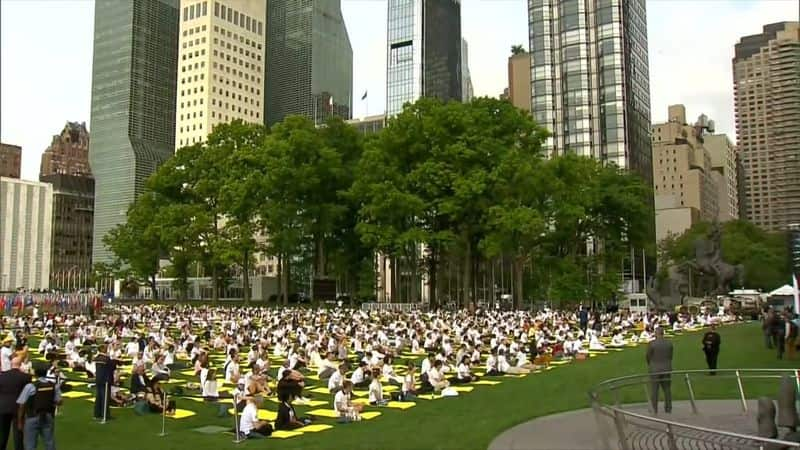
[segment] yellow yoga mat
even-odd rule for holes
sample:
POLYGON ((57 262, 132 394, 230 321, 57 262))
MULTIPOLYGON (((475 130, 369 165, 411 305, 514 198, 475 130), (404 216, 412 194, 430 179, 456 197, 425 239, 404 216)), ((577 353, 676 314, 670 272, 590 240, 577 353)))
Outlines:
POLYGON ((311 389, 310 392, 312 392, 322 394, 330 394, 330 392, 328 388, 319 387, 317 388, 311 389))
POLYGON ((298 402, 293 403, 297 406, 304 406, 315 407, 325 405, 329 403, 327 401, 315 400, 310 400, 304 403, 298 402))
POLYGON ((92 394, 85 392, 75 391, 72 391, 68 392, 62 393, 62 397, 70 399, 83 398, 92 396, 92 394))
POLYGON ((367 405, 369 404, 369 400, 366 398, 356 398, 358 399, 353 399, 350 401, 354 404, 358 404, 367 405))
POLYGON ((308 432, 318 432, 327 430, 333 428, 333 426, 332 425, 324 424, 311 424, 313 425, 308 425, 303 427, 299 430, 297 431, 308 432))
POLYGON ((182 370, 184 371, 180 371, 179 374, 185 376, 194 376, 196 375, 194 370, 182 370))
POLYGON ((304 433, 301 431, 292 431, 280 430, 276 430, 271 433, 270 438, 285 439, 302 435, 304 433))
POLYGON ((318 409, 310 411, 309 410, 308 414, 315 416, 331 418, 335 418, 339 416, 338 415, 336 411, 332 409, 318 409))
POLYGON ((398 390, 399 389, 397 386, 391 385, 387 385, 389 386, 383 386, 382 389, 385 392, 394 392, 398 390))
POLYGON ((360 417, 364 420, 368 420, 372 419, 381 415, 381 412, 375 411, 366 411, 368 412, 364 412, 360 413, 360 417))
POLYGON ((174 419, 182 419, 194 416, 196 413, 192 411, 183 409, 176 409, 173 415, 167 415, 166 417, 174 419))
POLYGON ((410 408, 416 406, 415 402, 390 401, 386 406, 390 408, 405 410, 410 408))
POLYGON ((471 384, 480 385, 489 385, 491 386, 496 385, 501 383, 501 381, 485 380, 481 380, 474 382, 471 384))
POLYGON ((474 387, 470 386, 451 386, 452 389, 456 391, 461 393, 470 392, 474 390, 474 387))
POLYGON ((360 390, 354 390, 352 393, 353 395, 361 397, 368 396, 368 391, 360 390))

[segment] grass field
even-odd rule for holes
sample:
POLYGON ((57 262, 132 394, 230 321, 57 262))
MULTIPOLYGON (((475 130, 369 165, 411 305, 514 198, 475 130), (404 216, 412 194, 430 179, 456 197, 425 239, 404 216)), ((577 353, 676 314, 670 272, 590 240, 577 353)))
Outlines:
MULTIPOLYGON (((604 379, 644 372, 644 347, 640 346, 559 367, 553 370, 520 378, 501 377, 501 384, 493 386, 476 386, 474 390, 459 397, 431 400, 419 399, 415 407, 403 411, 381 408, 382 415, 372 420, 349 424, 337 424, 330 430, 284 439, 253 440, 234 445, 232 434, 203 434, 193 430, 206 425, 233 426, 233 418, 217 418, 218 406, 177 398, 178 408, 195 410, 195 416, 179 420, 168 418, 166 424, 167 436, 160 437, 161 415, 136 416, 131 408, 111 410, 116 419, 102 425, 91 420, 92 403, 84 399, 68 399, 57 419, 56 432, 58 448, 62 450, 98 449, 103 450, 174 449, 209 450, 232 448, 319 449, 485 449, 494 437, 512 426, 543 415, 588 407, 588 389, 604 379)), ((752 323, 719 328, 723 340, 719 368, 794 368, 800 365, 798 361, 777 361, 774 351, 765 350, 759 324, 752 323)), ((698 332, 675 337, 674 369, 700 369, 705 367, 698 332)), ((735 381, 699 376, 693 383, 698 398, 737 398, 735 381)), ((774 382, 746 381, 744 386, 749 398, 759 394, 774 394, 774 382)), ((636 389, 626 393, 625 401, 642 401, 645 392, 636 389)), ((686 389, 674 382, 675 398, 686 398, 686 389)), ((277 404, 267 401, 263 404, 269 409, 276 410, 277 404)), ((298 414, 302 415, 310 408, 297 406, 298 414)), ((329 396, 320 394, 314 398, 330 401, 329 396)), ((317 423, 334 423, 329 419, 317 423)))

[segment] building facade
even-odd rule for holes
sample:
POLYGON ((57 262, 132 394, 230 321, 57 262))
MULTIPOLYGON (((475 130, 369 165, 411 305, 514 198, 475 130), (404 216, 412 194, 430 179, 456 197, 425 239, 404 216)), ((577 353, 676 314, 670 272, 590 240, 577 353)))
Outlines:
POLYGON ((711 156, 704 146, 704 133, 709 127, 709 122, 703 115, 695 125, 687 125, 684 105, 671 105, 669 109, 669 122, 654 125, 652 134, 653 146, 653 171, 656 217, 656 240, 660 241, 671 234, 680 235, 698 221, 715 221, 719 214, 717 186, 711 156))
POLYGON ((85 287, 91 273, 92 257, 94 190, 94 180, 90 177, 59 174, 40 176, 40 181, 52 184, 53 202, 50 271, 50 287, 64 290, 72 290, 85 287))
POLYGON ((368 135, 377 133, 381 130, 386 127, 387 121, 387 116, 382 114, 380 115, 375 115, 366 117, 359 119, 352 119, 347 121, 347 123, 356 128, 361 134, 368 135))
POLYGON ((270 0, 267 4, 266 56, 268 71, 264 88, 266 95, 264 114, 268 127, 279 122, 289 115, 303 115, 320 124, 330 117, 351 118, 353 97, 352 91, 353 79, 353 52, 341 10, 341 0, 270 0))
POLYGON ((526 52, 515 54, 510 56, 508 60, 508 98, 515 107, 531 112, 531 54, 526 52))
POLYGON ((553 133, 544 146, 550 155, 557 155, 569 152, 592 157, 638 173, 646 180, 652 181, 650 129, 650 99, 646 13, 645 0, 529 0, 529 18, 532 94, 532 112, 536 121, 553 133))
POLYGON ((266 4, 263 0, 181 0, 181 11, 177 77, 178 81, 176 104, 175 147, 180 147, 204 141, 215 125, 239 119, 250 123, 263 123, 265 64, 264 44, 266 4))
POLYGON ((88 157, 89 147, 89 134, 85 122, 67 122, 61 132, 53 137, 50 145, 41 156, 40 177, 56 174, 62 174, 91 177, 91 170, 88 157))
POLYGON ((462 101, 462 76, 460 0, 388 0, 387 38, 387 114, 391 116, 401 112, 405 103, 416 101, 419 97, 432 97, 447 101, 451 100, 462 101))
POLYGON ((462 38, 461 51, 462 88, 461 86, 462 94, 462 99, 465 103, 471 101, 474 96, 474 90, 469 67, 469 47, 467 41, 462 38))
POLYGON ((725 134, 709 134, 704 136, 704 146, 708 152, 711 159, 712 169, 712 176, 717 189, 718 221, 723 222, 739 219, 739 192, 737 166, 738 157, 736 147, 725 134))
POLYGON ((735 55, 733 59, 735 112, 736 120, 737 143, 743 171, 743 195, 740 199, 742 216, 753 223, 770 230, 786 229, 790 224, 800 223, 800 159, 798 155, 798 143, 800 139, 800 44, 800 25, 796 22, 781 22, 764 26, 762 33, 743 37, 735 46, 735 55))
POLYGON ((0 143, 0 176, 11 178, 20 178, 21 172, 21 147, 14 145, 0 143))
POLYGON ((53 192, 51 184, 16 179, 12 178, 0 177, 0 242, 0 291, 10 291, 22 288, 29 290, 49 289, 52 227, 52 202, 53 192))
POLYGON ((175 146, 176 77, 178 58, 179 9, 177 0, 134 0, 122 2, 95 2, 95 17, 91 115, 92 137, 89 147, 89 158, 96 189, 94 213, 93 262, 108 262, 112 256, 101 241, 108 231, 125 220, 128 207, 143 190, 147 179, 161 163, 173 155, 175 146))

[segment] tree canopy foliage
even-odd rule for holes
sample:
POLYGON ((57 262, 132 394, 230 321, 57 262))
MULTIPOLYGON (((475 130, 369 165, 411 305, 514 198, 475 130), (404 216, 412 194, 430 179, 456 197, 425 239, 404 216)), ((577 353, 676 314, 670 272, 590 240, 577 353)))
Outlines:
POLYGON ((641 248, 652 238, 651 190, 635 175, 588 158, 571 155, 547 159, 542 148, 548 133, 525 112, 504 101, 480 97, 467 104, 423 98, 409 105, 380 132, 366 137, 338 118, 318 128, 306 117, 288 117, 270 129, 237 121, 216 126, 205 143, 183 147, 148 180, 147 191, 130 207, 127 223, 116 228, 105 241, 121 262, 140 278, 154 283, 160 260, 169 260, 176 290, 184 292, 190 268, 214 279, 214 299, 231 278, 241 278, 246 301, 255 254, 263 253, 277 259, 280 297, 286 303, 289 293, 302 291, 314 296, 312 278, 336 279, 338 292, 365 299, 377 292, 391 292, 391 301, 420 301, 427 290, 431 304, 468 304, 509 295, 518 303, 544 299, 570 301, 611 298, 620 285, 620 262, 633 246, 641 248), (376 267, 376 259, 387 262, 384 268, 376 267))
MULTIPOLYGON (((749 222, 742 220, 721 223, 721 235, 722 257, 725 262, 734 265, 742 265, 744 270, 742 287, 770 291, 791 281, 787 236, 781 232, 768 232, 749 222)), ((672 236, 660 242, 661 265, 679 264, 691 261, 694 257, 694 244, 697 239, 707 238, 713 225, 708 222, 700 222, 679 236, 672 236)))

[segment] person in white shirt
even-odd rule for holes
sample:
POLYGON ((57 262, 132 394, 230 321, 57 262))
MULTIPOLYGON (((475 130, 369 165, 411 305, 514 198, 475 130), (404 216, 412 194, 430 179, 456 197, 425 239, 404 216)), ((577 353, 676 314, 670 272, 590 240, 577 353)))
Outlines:
POLYGON ((351 376, 351 381, 355 387, 364 387, 368 386, 370 381, 366 375, 367 365, 365 362, 361 361, 351 376))
POLYGON ((498 364, 498 360, 496 350, 493 350, 486 360, 486 366, 485 364, 486 372, 486 376, 493 376, 502 375, 502 373, 499 369, 498 364))
POLYGON ((478 377, 471 373, 470 368, 469 357, 466 355, 462 357, 461 361, 457 367, 456 376, 454 382, 461 383, 469 383, 474 381, 478 381, 478 377))
POLYGON ((334 401, 334 408, 340 420, 346 422, 360 420, 360 413, 364 407, 358 404, 355 405, 351 403, 350 398, 353 387, 352 381, 345 380, 342 385, 342 389, 335 394, 334 401))
POLYGON ((325 359, 321 363, 318 368, 318 377, 322 380, 328 379, 330 377, 336 372, 337 368, 336 364, 334 360, 334 356, 332 352, 328 352, 325 359))
POLYGON ((170 370, 165 363, 165 355, 162 354, 157 356, 156 361, 152 364, 151 368, 151 372, 153 376, 153 379, 164 380, 168 380, 170 377, 170 370))
POLYGON ((422 360, 421 365, 421 373, 427 373, 430 369, 432 366, 432 361, 434 361, 434 356, 432 353, 422 360))
POLYGON ((260 396, 248 397, 246 405, 240 416, 239 425, 239 432, 241 437, 249 439, 253 439, 264 438, 272 434, 272 426, 267 422, 258 419, 258 409, 263 400, 260 396))
POLYGON ((2 348, 0 348, 0 371, 4 372, 11 370, 11 361, 13 353, 12 345, 14 340, 10 337, 6 337, 2 343, 2 348))
POLYGON ((225 369, 225 379, 224 377, 226 383, 236 384, 240 375, 238 360, 238 354, 232 353, 230 361, 226 362, 225 369))
POLYGON ((381 372, 382 376, 386 378, 389 383, 390 384, 398 386, 402 385, 403 378, 396 374, 392 364, 392 357, 387 355, 384 363, 381 368, 381 372))
POLYGON ((432 368, 427 372, 428 376, 428 380, 435 392, 438 392, 448 387, 449 387, 449 382, 445 378, 442 369, 442 362, 437 360, 434 363, 432 368))
POLYGON ((375 406, 383 406, 389 402, 383 398, 383 393, 382 386, 380 380, 381 373, 380 369, 377 368, 373 370, 373 375, 372 380, 369 386, 369 401, 370 405, 375 406))
POLYGON ((407 372, 403 379, 403 383, 401 389, 401 399, 404 401, 410 401, 416 398, 416 381, 415 372, 416 368, 413 362, 409 362, 407 366, 407 372))
POLYGON ((331 375, 328 380, 328 389, 331 394, 335 394, 342 389, 342 385, 344 380, 344 375, 346 371, 346 366, 343 364, 339 366, 338 370, 331 375))

